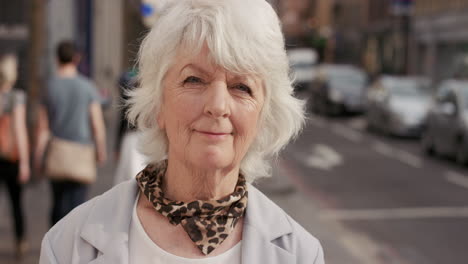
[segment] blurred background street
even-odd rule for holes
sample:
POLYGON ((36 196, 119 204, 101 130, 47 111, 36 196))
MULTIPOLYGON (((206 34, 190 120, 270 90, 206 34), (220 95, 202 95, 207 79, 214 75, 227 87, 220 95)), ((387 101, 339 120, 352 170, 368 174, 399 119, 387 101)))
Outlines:
MULTIPOLYGON (((468 42, 468 0, 269 0, 281 18, 297 96, 307 101, 308 120, 303 133, 286 148, 275 163, 273 177, 254 183, 268 196, 322 242, 327 264, 464 264, 468 262, 468 42)), ((117 143, 121 106, 119 80, 134 67, 139 44, 164 2, 172 0, 0 0, 0 53, 15 53, 19 59, 19 78, 15 86, 28 94, 28 125, 31 142, 34 147, 33 131, 37 120, 37 109, 46 81, 56 72, 55 45, 66 38, 75 42, 83 55, 79 71, 94 81, 102 98, 107 134, 108 161, 99 171, 98 180, 92 187, 89 198, 99 195, 113 186, 118 150, 117 143)), ((0 186, 0 264, 25 263, 38 263, 41 239, 48 229, 51 195, 49 183, 37 172, 25 187, 23 204, 26 217, 26 233, 31 248, 20 260, 15 256, 13 226, 5 185, 0 186)))

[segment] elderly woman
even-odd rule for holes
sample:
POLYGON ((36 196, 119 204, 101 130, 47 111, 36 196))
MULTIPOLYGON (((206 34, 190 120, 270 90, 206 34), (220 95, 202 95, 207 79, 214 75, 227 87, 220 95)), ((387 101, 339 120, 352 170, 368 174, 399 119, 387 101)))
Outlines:
POLYGON ((161 11, 156 23, 142 44, 139 56, 140 86, 131 93, 129 119, 144 135, 142 148, 150 159, 150 164, 133 179, 123 183, 74 210, 48 232, 43 240, 40 263, 289 263, 324 263, 322 250, 318 241, 248 182, 269 174, 269 162, 303 126, 303 103, 292 96, 291 81, 288 77, 288 64, 278 18, 269 4, 263 0, 177 0, 170 3, 161 11))

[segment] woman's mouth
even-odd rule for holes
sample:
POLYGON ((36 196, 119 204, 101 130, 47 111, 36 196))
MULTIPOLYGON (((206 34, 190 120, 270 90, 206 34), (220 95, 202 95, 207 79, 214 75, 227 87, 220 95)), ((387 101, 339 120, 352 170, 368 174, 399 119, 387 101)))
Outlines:
POLYGON ((196 130, 194 131, 206 138, 213 140, 222 140, 228 137, 229 136, 233 134, 231 133, 222 132, 206 131, 200 130, 196 130))

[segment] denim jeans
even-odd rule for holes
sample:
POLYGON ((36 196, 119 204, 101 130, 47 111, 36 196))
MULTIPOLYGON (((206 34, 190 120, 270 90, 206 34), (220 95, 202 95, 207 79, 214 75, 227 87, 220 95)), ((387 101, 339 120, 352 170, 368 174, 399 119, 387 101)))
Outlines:
POLYGON ((51 218, 51 227, 76 207, 84 202, 85 202, 88 188, 89 185, 71 181, 51 181, 53 197, 53 204, 51 218))

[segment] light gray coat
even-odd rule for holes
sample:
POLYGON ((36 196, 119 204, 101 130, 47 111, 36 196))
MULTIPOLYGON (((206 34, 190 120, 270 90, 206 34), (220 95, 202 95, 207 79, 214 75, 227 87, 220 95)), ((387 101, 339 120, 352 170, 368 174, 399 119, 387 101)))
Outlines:
MULTIPOLYGON (((45 236, 42 242, 40 264, 81 264, 90 263, 128 264, 128 246, 129 232, 133 209, 138 189, 135 179, 121 184, 78 207, 53 227, 45 236)), ((281 209, 254 187, 249 185, 249 197, 247 209, 244 221, 242 245, 242 263, 247 264, 259 263, 278 264, 290 264, 294 263, 303 264, 323 264, 324 260, 322 248, 318 240, 312 236, 281 209)))

